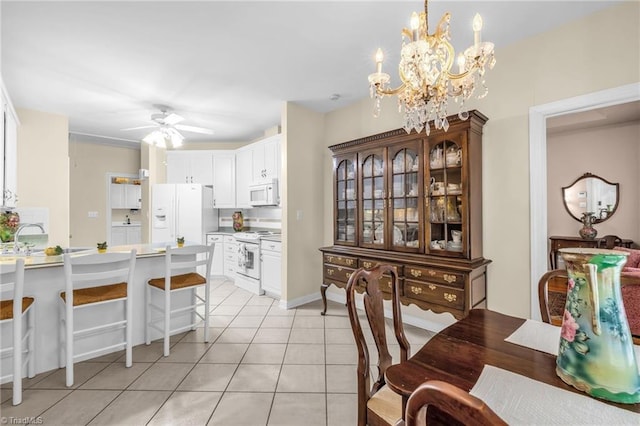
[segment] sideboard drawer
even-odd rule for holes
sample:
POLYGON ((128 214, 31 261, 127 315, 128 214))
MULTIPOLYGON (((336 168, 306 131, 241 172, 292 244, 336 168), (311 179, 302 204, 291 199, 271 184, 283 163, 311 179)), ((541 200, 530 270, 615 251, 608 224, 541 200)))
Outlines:
POLYGON ((465 278, 463 274, 442 270, 430 268, 425 268, 413 266, 405 266, 405 272, 404 274, 407 279, 425 281, 434 282, 464 288, 465 278))
POLYGON ((566 240, 555 240, 555 249, 572 248, 593 248, 597 247, 597 241, 593 240, 581 240, 583 241, 574 240, 570 241, 566 240))
POLYGON ((326 254, 324 256, 324 263, 327 263, 337 265, 346 266, 350 267, 355 268, 357 264, 357 258, 353 257, 341 256, 326 254))
POLYGON ((330 280, 334 280, 339 281, 346 283, 352 274, 355 270, 355 268, 351 268, 333 265, 324 264, 324 281, 330 280))
POLYGON ((439 285, 434 283, 424 283, 407 279, 406 278, 404 285, 404 296, 407 297, 457 309, 464 309, 465 301, 465 294, 463 290, 446 286, 439 285))

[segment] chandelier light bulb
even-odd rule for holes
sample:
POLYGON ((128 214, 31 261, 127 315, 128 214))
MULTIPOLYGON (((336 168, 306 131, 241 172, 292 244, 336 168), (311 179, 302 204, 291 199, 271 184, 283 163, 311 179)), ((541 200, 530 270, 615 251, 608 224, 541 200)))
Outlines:
POLYGON ((464 72, 465 70, 465 59, 464 54, 460 53, 459 53, 457 58, 458 72, 460 74, 464 72))
POLYGON ((413 12, 411 16, 410 25, 412 33, 412 41, 416 41, 418 38, 418 31, 420 23, 419 16, 416 12, 413 12))
POLYGON ((481 31, 483 26, 483 21, 481 15, 478 13, 476 13, 473 20, 473 30, 476 31, 481 31))
POLYGON ((384 59, 384 55, 382 49, 380 48, 378 48, 376 52, 375 59, 377 66, 377 73, 381 73, 382 63, 384 59))

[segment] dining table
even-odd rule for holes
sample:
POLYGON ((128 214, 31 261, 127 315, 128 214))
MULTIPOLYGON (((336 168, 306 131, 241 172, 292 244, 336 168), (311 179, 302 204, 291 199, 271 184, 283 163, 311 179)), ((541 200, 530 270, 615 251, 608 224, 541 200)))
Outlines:
MULTIPOLYGON (((587 398, 583 401, 599 401, 605 405, 595 402, 594 412, 602 412, 602 407, 632 419, 631 424, 640 424, 640 404, 628 404, 616 403, 593 398, 562 381, 556 373, 556 355, 521 344, 517 344, 507 340, 529 321, 556 330, 559 339, 559 328, 547 324, 508 315, 485 309, 472 309, 467 316, 438 333, 407 360, 391 366, 386 370, 385 376, 387 384, 391 389, 402 396, 404 403, 417 387, 428 380, 443 380, 473 394, 484 371, 491 369, 525 380, 554 391, 558 389, 558 393, 542 391, 532 392, 550 398, 550 403, 562 403, 565 396, 569 397, 564 406, 577 403, 570 398, 587 398)), ((511 398, 516 391, 516 384, 495 382, 487 394, 503 392, 498 398, 505 399, 511 398), (512 389, 500 389, 505 387, 512 389)), ((522 397, 512 397, 519 400, 510 403, 510 409, 522 408, 526 395, 522 397)), ((545 411, 545 407, 534 407, 526 414, 535 416, 535 409, 545 411)), ((579 406, 586 406, 581 401, 579 406)))

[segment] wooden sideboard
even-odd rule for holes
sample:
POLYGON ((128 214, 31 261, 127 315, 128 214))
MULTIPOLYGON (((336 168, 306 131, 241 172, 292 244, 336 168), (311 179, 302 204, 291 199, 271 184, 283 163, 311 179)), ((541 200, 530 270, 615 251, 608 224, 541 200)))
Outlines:
MULTIPOLYGON (((549 236, 550 244, 549 256, 550 264, 550 269, 557 269, 557 258, 559 249, 566 248, 596 248, 602 239, 603 238, 597 238, 590 240, 584 239, 580 237, 562 236, 549 236)), ((622 246, 629 248, 633 245, 633 240, 627 239, 622 239, 622 246)))

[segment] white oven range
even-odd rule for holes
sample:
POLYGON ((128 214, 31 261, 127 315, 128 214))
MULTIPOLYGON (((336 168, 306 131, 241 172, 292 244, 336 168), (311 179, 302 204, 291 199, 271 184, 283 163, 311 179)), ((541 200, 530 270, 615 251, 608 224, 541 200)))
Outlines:
POLYGON ((247 231, 234 234, 234 237, 238 243, 238 265, 235 283, 238 286, 255 294, 262 295, 264 292, 261 287, 260 254, 260 241, 261 237, 275 234, 271 231, 247 231))

